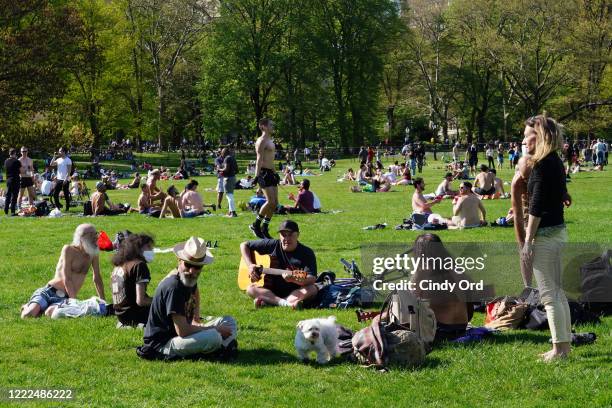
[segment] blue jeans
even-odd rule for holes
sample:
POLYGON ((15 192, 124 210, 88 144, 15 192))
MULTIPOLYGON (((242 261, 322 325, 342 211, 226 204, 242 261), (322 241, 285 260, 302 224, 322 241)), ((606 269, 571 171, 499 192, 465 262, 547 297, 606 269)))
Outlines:
POLYGON ((35 290, 27 304, 35 303, 39 305, 42 313, 43 312, 51 305, 59 304, 69 298, 64 292, 53 287, 49 285, 35 290))
POLYGON ((598 151, 597 153, 597 157, 596 164, 599 165, 604 165, 604 160, 605 162, 604 156, 605 156, 603 151, 598 151))

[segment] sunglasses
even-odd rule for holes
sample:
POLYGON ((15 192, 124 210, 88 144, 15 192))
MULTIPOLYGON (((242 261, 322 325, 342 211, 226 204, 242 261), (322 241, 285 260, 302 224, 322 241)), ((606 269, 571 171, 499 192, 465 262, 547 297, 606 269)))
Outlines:
POLYGON ((190 269, 192 268, 197 270, 201 270, 203 267, 203 265, 196 265, 186 262, 184 262, 185 267, 190 269))

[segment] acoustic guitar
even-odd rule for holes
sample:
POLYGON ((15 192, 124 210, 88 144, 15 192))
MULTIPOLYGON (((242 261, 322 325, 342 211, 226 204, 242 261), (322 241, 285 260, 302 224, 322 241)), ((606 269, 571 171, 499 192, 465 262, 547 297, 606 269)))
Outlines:
POLYGON ((274 268, 276 262, 268 255, 262 255, 255 251, 254 250, 255 260, 255 264, 264 266, 265 271, 257 282, 252 282, 249 273, 249 269, 245 261, 241 257, 238 276, 238 285, 241 290, 246 290, 248 286, 254 283, 259 287, 263 286, 264 282, 264 275, 274 275, 281 276, 289 271, 295 281, 303 281, 308 277, 308 273, 302 270, 286 271, 288 270, 274 268))

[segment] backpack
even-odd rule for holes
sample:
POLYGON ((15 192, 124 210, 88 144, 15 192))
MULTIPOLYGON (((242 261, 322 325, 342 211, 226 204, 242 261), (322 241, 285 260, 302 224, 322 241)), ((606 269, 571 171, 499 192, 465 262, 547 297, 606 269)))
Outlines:
POLYGON ((47 200, 42 200, 44 201, 36 202, 35 204, 35 208, 36 208, 35 212, 35 216, 40 217, 49 215, 49 214, 51 210, 50 208, 47 200))
POLYGON ((429 301, 420 299, 412 292, 407 290, 390 292, 383 306, 381 314, 384 320, 389 324, 394 326, 403 327, 415 333, 423 342, 427 350, 430 351, 436 334, 437 323, 434 312, 429 305, 429 301))
POLYGON ((582 294, 580 301, 585 303, 587 309, 595 313, 608 314, 612 314, 612 267, 610 263, 610 259, 612 255, 612 250, 609 249, 600 256, 582 265, 580 269, 581 277, 581 288, 582 294))
POLYGON ((93 209, 91 200, 86 200, 83 205, 84 211, 84 216, 92 216, 93 214, 93 209))
POLYGON ((376 315, 369 326, 356 333, 352 340, 354 355, 359 363, 385 370, 388 363, 406 366, 417 366, 423 364, 426 354, 430 351, 435 336, 437 323, 434 314, 427 301, 419 299, 410 291, 395 291, 390 293, 384 303, 380 314, 376 315))
POLYGON ((505 330, 516 329, 524 324, 524 322, 528 316, 530 305, 521 299, 510 296, 505 296, 494 299, 486 305, 486 310, 485 327, 492 329, 505 330))
POLYGON ((324 286, 319 292, 318 297, 319 303, 318 308, 331 308, 346 309, 350 307, 370 307, 374 300, 374 292, 369 288, 361 288, 361 282, 357 281, 352 278, 338 279, 332 284, 324 286))

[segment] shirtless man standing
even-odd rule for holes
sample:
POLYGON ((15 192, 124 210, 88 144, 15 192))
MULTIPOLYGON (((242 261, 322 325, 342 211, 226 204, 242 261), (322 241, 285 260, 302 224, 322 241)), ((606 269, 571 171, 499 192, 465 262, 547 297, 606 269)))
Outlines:
POLYGON ((34 172, 32 159, 28 157, 28 150, 24 145, 21 149, 21 157, 18 159, 21 163, 20 174, 20 191, 18 197, 18 205, 20 205, 25 191, 27 189, 28 196, 30 205, 34 205, 33 204, 36 198, 36 194, 34 186, 33 178, 34 172))
POLYGON ((93 268, 93 279, 98 297, 105 300, 104 287, 99 265, 99 252, 97 244, 98 233, 92 224, 81 224, 75 230, 72 243, 63 247, 56 269, 54 278, 45 286, 35 290, 27 304, 22 306, 21 317, 23 318, 40 316, 51 306, 59 304, 69 298, 76 298, 84 282, 89 268, 93 268))
POLYGON ((476 177, 474 184, 474 192, 481 196, 495 195, 495 185, 494 187, 495 179, 495 174, 491 173, 486 165, 480 165, 480 173, 476 177))
POLYGON ((266 202, 261 208, 254 223, 248 227, 258 238, 272 238, 269 233, 269 224, 278 204, 278 185, 281 179, 274 170, 275 144, 272 138, 272 134, 274 129, 274 124, 269 118, 262 118, 259 122, 259 127, 263 134, 257 140, 255 146, 257 156, 255 174, 257 180, 266 198, 266 202))

